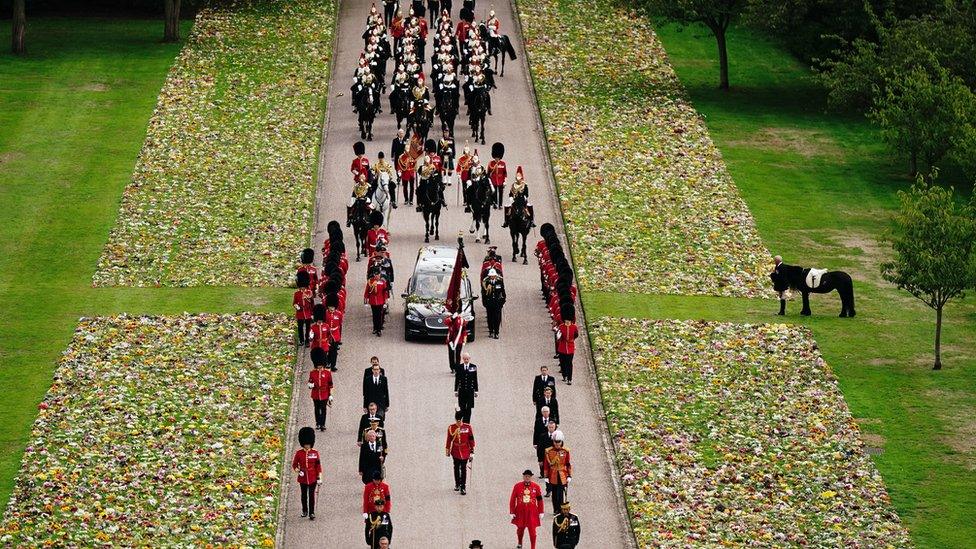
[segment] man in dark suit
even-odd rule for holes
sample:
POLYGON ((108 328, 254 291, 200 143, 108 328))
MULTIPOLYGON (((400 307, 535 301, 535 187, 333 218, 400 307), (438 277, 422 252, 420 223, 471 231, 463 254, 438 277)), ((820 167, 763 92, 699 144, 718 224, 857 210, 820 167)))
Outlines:
POLYGON ((405 131, 401 129, 397 131, 397 136, 392 140, 390 160, 396 165, 396 162, 405 151, 408 144, 408 140, 405 136, 405 131))
POLYGON ((376 403, 378 416, 384 419, 390 403, 389 396, 388 380, 379 365, 378 359, 367 371, 363 381, 363 408, 364 412, 368 411, 369 403, 376 403))
POLYGON ((552 396, 556 397, 556 385, 555 378, 548 373, 548 367, 543 365, 540 369, 540 375, 537 375, 534 380, 532 394, 532 400, 533 404, 537 404, 544 396, 544 389, 549 386, 552 390, 552 396))
POLYGON ((367 431, 366 439, 360 449, 358 470, 364 485, 372 481, 374 477, 377 473, 382 473, 382 468, 384 459, 383 447, 377 440, 375 431, 367 431))
POLYGON ((371 402, 368 406, 367 412, 362 415, 359 423, 359 427, 357 433, 357 446, 362 446, 362 444, 365 439, 365 434, 369 429, 373 419, 377 420, 378 426, 383 427, 384 423, 382 418, 378 415, 378 407, 376 403, 371 402))
POLYGON ((545 388, 543 391, 543 396, 536 403, 537 412, 536 417, 537 421, 542 415, 542 407, 548 407, 550 411, 550 416, 555 422, 559 423, 560 421, 558 400, 553 396, 554 390, 551 388, 545 388))
POLYGON ((461 355, 461 362, 457 367, 455 374, 455 396, 457 397, 459 410, 462 414, 464 423, 470 423, 471 417, 471 412, 474 407, 475 399, 478 395, 478 383, 477 366, 470 362, 470 355, 466 352, 461 355))
MULTIPOLYGON (((545 430, 540 431, 538 427, 545 421, 541 418, 536 420, 535 424, 533 444, 536 450, 540 473, 539 474, 540 478, 545 478, 544 467, 545 453, 547 449, 553 446, 552 441, 552 435, 558 429, 558 424, 554 421, 546 417, 545 430)), ((551 489, 548 483, 546 485, 546 496, 550 495, 551 489)))

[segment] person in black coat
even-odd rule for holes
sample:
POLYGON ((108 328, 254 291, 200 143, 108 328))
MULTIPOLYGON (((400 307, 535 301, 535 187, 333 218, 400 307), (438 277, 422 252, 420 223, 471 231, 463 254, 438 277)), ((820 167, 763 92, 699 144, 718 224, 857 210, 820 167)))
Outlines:
POLYGON ((370 429, 371 421, 374 419, 378 420, 378 426, 383 427, 384 423, 383 418, 379 416, 377 403, 369 403, 368 408, 366 413, 362 414, 357 433, 357 446, 361 446, 365 439, 365 432, 370 429))
POLYGON ((536 419, 542 418, 542 413, 541 411, 543 407, 548 407, 550 410, 550 415, 558 424, 560 421, 558 400, 554 397, 552 388, 546 388, 543 392, 543 397, 536 402, 536 419))
POLYGON ((556 385, 555 378, 548 373, 548 366, 541 366, 540 371, 540 375, 536 376, 533 383, 532 396, 532 400, 533 404, 537 404, 544 396, 544 390, 547 386, 552 389, 552 396, 556 397, 556 385))
POLYGON ((385 503, 382 499, 377 499, 374 503, 375 510, 369 513, 364 520, 365 524, 365 540, 367 545, 372 549, 378 549, 381 547, 380 540, 384 537, 388 542, 392 542, 393 532, 393 526, 390 514, 384 511, 385 503))
POLYGON ((393 165, 397 167, 397 162, 402 154, 406 151, 409 141, 405 136, 405 130, 401 129, 397 131, 397 136, 392 140, 390 160, 393 165))
POLYGON ((553 545, 555 549, 575 549, 579 544, 581 528, 578 516, 571 513, 571 507, 569 501, 564 501, 561 506, 560 513, 554 516, 552 529, 553 545))
POLYGON ((382 470, 384 458, 383 448, 376 438, 376 433, 372 431, 368 431, 364 442, 360 449, 358 471, 364 485, 371 482, 376 473, 382 474, 382 470))
POLYGON ((390 404, 388 380, 377 362, 373 364, 364 377, 362 390, 363 394, 363 410, 368 411, 369 403, 375 403, 378 407, 377 411, 379 416, 384 418, 390 404))
MULTIPOLYGON (((534 438, 534 446, 536 451, 540 474, 539 475, 540 478, 545 478, 544 467, 545 454, 548 449, 553 446, 552 436, 558 428, 558 424, 554 421, 548 421, 544 431, 538 431, 539 425, 543 423, 543 419, 537 419, 535 429, 536 435, 534 438)), ((551 493, 551 488, 548 482, 546 482, 546 497, 551 493)))
POLYGON ((470 355, 466 352, 462 353, 461 362, 458 366, 455 373, 455 395, 457 398, 459 411, 462 413, 462 420, 466 423, 470 423, 472 410, 479 391, 477 370, 477 366, 470 362, 470 355))

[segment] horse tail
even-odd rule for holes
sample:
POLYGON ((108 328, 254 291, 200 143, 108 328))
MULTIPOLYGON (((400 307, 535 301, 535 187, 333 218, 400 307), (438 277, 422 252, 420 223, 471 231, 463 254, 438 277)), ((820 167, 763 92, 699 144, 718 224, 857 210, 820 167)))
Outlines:
POLYGON ((511 60, 516 60, 517 58, 516 53, 509 37, 505 35, 504 46, 504 51, 507 52, 511 60))
POLYGON ((852 277, 847 273, 843 271, 837 271, 838 280, 837 285, 838 292, 841 298, 843 309, 848 312, 853 316, 855 297, 854 299, 853 281, 852 277))

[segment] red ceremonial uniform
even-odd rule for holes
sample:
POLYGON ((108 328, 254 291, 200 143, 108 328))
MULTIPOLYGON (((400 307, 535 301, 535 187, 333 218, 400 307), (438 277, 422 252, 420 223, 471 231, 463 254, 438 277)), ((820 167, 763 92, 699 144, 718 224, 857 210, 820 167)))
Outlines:
POLYGON ((297 272, 306 272, 309 274, 310 282, 309 288, 316 288, 318 283, 318 269, 314 265, 310 264, 303 264, 298 268, 297 272))
POLYGON ((539 485, 531 481, 527 483, 520 481, 512 489, 510 500, 509 513, 516 516, 510 522, 520 528, 537 528, 540 524, 539 514, 544 513, 544 507, 543 496, 539 485))
POLYGON ((371 279, 367 282, 364 293, 364 301, 372 306, 381 305, 385 304, 389 296, 390 290, 386 281, 382 278, 371 279))
POLYGON ((410 156, 408 152, 404 152, 397 161, 397 165, 401 178, 401 182, 411 181, 415 178, 416 172, 416 159, 410 156))
POLYGON ((309 449, 301 448, 297 450, 293 460, 292 467, 298 469, 298 481, 300 484, 313 485, 317 483, 318 479, 321 474, 322 470, 319 452, 313 448, 309 449))
POLYGON ((470 172, 473 162, 473 157, 469 154, 463 154, 458 159, 456 163, 456 168, 459 174, 461 183, 466 183, 470 178, 470 172))
POLYGON ((310 333, 311 347, 312 349, 319 348, 323 349, 323 351, 328 352, 330 348, 330 342, 328 334, 328 325, 324 322, 316 322, 311 325, 310 333))
POLYGON ((375 510, 375 501, 380 500, 384 501, 384 506, 383 511, 389 513, 392 509, 390 489, 387 483, 381 481, 378 483, 374 481, 364 485, 362 512, 369 513, 375 510))
POLYGON ((331 395, 331 391, 334 386, 332 372, 327 369, 314 369, 310 371, 308 382, 311 386, 311 398, 314 400, 328 400, 331 395))
POLYGON ((496 187, 505 185, 507 177, 507 168, 504 160, 498 159, 494 159, 489 162, 487 169, 490 181, 496 187))
POLYGON ((342 336, 341 333, 342 331, 343 315, 342 311, 338 309, 327 309, 325 316, 325 324, 327 328, 327 334, 330 341, 336 343, 341 343, 342 336))
POLYGON ((469 459, 475 448, 475 441, 471 425, 467 423, 462 423, 460 427, 455 423, 448 427, 446 444, 445 449, 454 459, 465 460, 469 459))
POLYGON ((426 41, 428 34, 429 29, 427 21, 425 18, 420 18, 419 21, 420 36, 422 40, 426 41))
POLYGON ((457 25, 455 35, 459 42, 463 42, 467 40, 468 36, 468 32, 470 28, 470 23, 462 19, 457 25))
POLYGON ((381 227, 377 229, 370 228, 367 232, 366 245, 367 243, 367 252, 369 256, 372 256, 375 251, 376 244, 381 237, 388 245, 390 242, 389 232, 384 228, 381 227))
POLYGON ((448 333, 446 339, 446 343, 449 344, 453 343, 457 346, 463 346, 467 336, 467 323, 462 317, 458 316, 457 318, 451 318, 447 319, 448 325, 448 333))
POLYGON ((309 288, 300 288, 294 292, 293 299, 293 303, 296 313, 296 319, 301 320, 310 320, 312 317, 312 310, 314 303, 314 294, 309 288))
POLYGON ((488 270, 493 269, 497 271, 499 275, 503 275, 503 265, 501 261, 497 259, 490 259, 483 262, 480 276, 483 280, 487 275, 488 270))
POLYGON ((390 25, 390 31, 392 35, 395 39, 399 39, 403 37, 404 33, 404 26, 402 17, 394 17, 390 25))
POLYGON ((353 172, 353 177, 354 181, 358 181, 360 175, 362 175, 369 179, 370 162, 366 156, 358 156, 352 160, 350 171, 353 172))
POLYGON ((438 173, 442 172, 442 160, 440 156, 435 153, 429 153, 425 159, 425 163, 430 163, 434 165, 438 173))

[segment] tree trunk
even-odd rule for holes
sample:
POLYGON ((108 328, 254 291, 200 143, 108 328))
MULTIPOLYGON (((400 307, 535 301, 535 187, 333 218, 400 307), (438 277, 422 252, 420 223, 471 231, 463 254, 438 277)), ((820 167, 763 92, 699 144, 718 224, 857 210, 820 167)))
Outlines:
POLYGON ((941 357, 941 334, 942 324, 943 306, 939 305, 936 309, 937 315, 935 349, 935 361, 933 370, 941 370, 942 366, 941 357))
POLYGON ((175 42, 179 41, 179 18, 180 14, 181 0, 164 0, 164 42, 175 42))
POLYGON ((12 23, 12 52, 15 54, 23 54, 25 50, 24 45, 24 41, 26 25, 26 15, 25 0, 13 0, 12 23))
POLYGON ((912 150, 910 154, 910 174, 912 178, 917 177, 918 171, 918 153, 916 150, 912 150))
POLYGON ((726 32, 724 28, 719 27, 712 29, 717 41, 720 66, 720 89, 726 91, 730 90, 729 79, 728 57, 726 39, 726 32))

